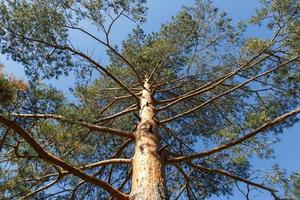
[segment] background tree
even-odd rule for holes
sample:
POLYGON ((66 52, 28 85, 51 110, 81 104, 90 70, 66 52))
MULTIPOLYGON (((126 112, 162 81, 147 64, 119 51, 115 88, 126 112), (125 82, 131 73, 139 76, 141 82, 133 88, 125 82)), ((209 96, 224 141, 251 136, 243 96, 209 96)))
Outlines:
MULTIPOLYGON (((293 191, 279 191, 292 189, 278 185, 286 181, 284 177, 272 179, 274 174, 266 176, 268 184, 260 179, 256 182, 252 180, 255 168, 249 161, 254 154, 266 159, 272 156, 272 144, 276 142, 283 129, 292 126, 298 120, 295 115, 299 113, 299 38, 299 4, 296 0, 282 1, 262 1, 262 7, 249 23, 264 24, 274 33, 269 39, 243 37, 244 26, 234 27, 226 13, 221 12, 208 1, 197 0, 194 7, 184 7, 169 23, 163 24, 158 32, 147 34, 138 25, 146 20, 145 0, 108 1, 88 0, 65 1, 55 0, 2 0, 0 6, 0 29, 1 51, 12 59, 23 64, 30 79, 28 89, 18 92, 14 101, 2 102, 0 107, 1 137, 0 193, 2 199, 168 199, 206 199, 213 195, 230 195, 237 181, 268 192, 276 199, 293 191), (77 74, 80 80, 73 90, 74 99, 69 99, 53 87, 41 84, 40 80, 58 77, 71 72, 77 74), (91 38, 98 44, 107 48, 108 64, 99 61, 94 51, 87 52, 75 46, 72 34, 76 33, 91 38), (121 18, 136 22, 137 26, 119 48, 111 43, 110 38, 112 27, 121 18), (99 75, 91 84, 84 81, 91 73, 99 71, 99 75)), ((297 174, 291 177, 297 188, 297 174)))
POLYGON ((0 95, 1 93, 0 102, 2 104, 8 104, 16 100, 17 92, 20 91, 25 91, 27 88, 27 86, 25 82, 21 80, 18 80, 16 79, 12 76, 7 77, 3 72, 3 65, 0 64, 0 95))

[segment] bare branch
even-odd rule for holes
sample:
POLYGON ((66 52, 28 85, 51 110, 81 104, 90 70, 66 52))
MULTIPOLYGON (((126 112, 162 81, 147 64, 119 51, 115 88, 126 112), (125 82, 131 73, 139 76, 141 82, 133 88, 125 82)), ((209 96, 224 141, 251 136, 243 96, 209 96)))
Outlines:
POLYGON ((227 172, 223 170, 212 169, 203 167, 204 166, 195 165, 194 163, 190 162, 189 161, 189 165, 193 168, 200 171, 207 173, 219 174, 220 175, 225 176, 238 181, 243 182, 249 185, 255 186, 255 187, 269 191, 275 199, 275 200, 279 200, 280 199, 276 196, 275 192, 277 192, 275 189, 265 186, 261 184, 256 183, 243 178, 237 176, 227 172))
POLYGON ((25 196, 24 196, 19 199, 27 199, 37 194, 38 193, 51 187, 57 183, 58 183, 58 182, 62 177, 63 176, 58 176, 57 178, 48 184, 32 192, 31 192, 25 196))
POLYGON ((180 82, 186 78, 190 76, 184 76, 170 80, 168 80, 161 82, 163 81, 157 82, 155 85, 151 85, 155 88, 159 88, 165 85, 172 83, 176 83, 180 82))
POLYGON ((109 33, 110 33, 114 23, 122 16, 125 10, 124 9, 114 18, 113 18, 110 24, 106 33, 106 43, 109 44, 109 39, 108 36, 109 38, 109 33))
POLYGON ((84 173, 83 171, 70 165, 59 158, 53 155, 46 151, 43 147, 39 145, 35 139, 21 127, 15 122, 0 115, 0 122, 9 128, 13 130, 23 138, 36 152, 42 159, 60 167, 65 170, 82 179, 86 181, 94 184, 102 188, 112 195, 118 199, 123 200, 129 199, 129 197, 118 190, 114 188, 109 184, 104 181, 98 179, 94 177, 84 173))
MULTIPOLYGON (((125 90, 123 88, 119 87, 114 87, 112 88, 107 88, 99 89, 99 91, 103 91, 107 92, 112 91, 116 91, 125 90)), ((140 90, 142 89, 137 87, 141 84, 137 84, 135 85, 130 87, 131 90, 134 91, 142 91, 140 90)))
POLYGON ((133 170, 131 167, 127 176, 124 180, 120 185, 118 189, 118 190, 122 190, 127 182, 129 181, 132 175, 133 170))
MULTIPOLYGON (((80 167, 79 168, 79 169, 84 170, 90 169, 95 167, 118 163, 119 164, 126 163, 124 164, 129 164, 131 163, 131 159, 115 159, 115 157, 119 156, 119 155, 130 142, 132 142, 131 138, 122 144, 118 151, 117 151, 112 155, 111 159, 106 160, 90 164, 80 167)), ((40 182, 40 181, 54 176, 58 176, 62 177, 70 173, 67 171, 60 171, 60 172, 58 175, 57 173, 53 174, 49 174, 42 177, 36 180, 36 182, 40 182)), ((83 184, 87 182, 88 181, 81 181, 81 183, 74 188, 73 191, 73 192, 77 189, 76 188, 83 184)), ((35 193, 39 192, 50 187, 50 186, 37 191, 35 193)), ((76 195, 73 193, 72 196, 76 195)), ((120 188, 117 190, 121 190, 121 188, 120 188)), ((30 195, 31 196, 35 194, 30 195)))
POLYGON ((23 118, 28 118, 41 119, 39 118, 46 119, 53 119, 60 120, 65 122, 82 126, 87 128, 90 130, 95 131, 99 131, 113 135, 120 136, 132 139, 134 139, 134 135, 129 132, 124 131, 112 128, 101 126, 85 122, 81 121, 68 119, 63 116, 59 115, 51 114, 13 114, 14 117, 23 118))
POLYGON ((177 196, 174 200, 178 200, 184 191, 188 186, 189 185, 185 184, 183 186, 179 191, 179 192, 177 196))
POLYGON ((109 159, 107 160, 101 161, 86 165, 83 167, 80 168, 82 169, 90 169, 96 167, 112 164, 130 164, 132 163, 132 159, 128 159, 116 158, 111 158, 113 159, 109 159))
POLYGON ((184 116, 189 114, 203 107, 209 103, 219 98, 228 94, 233 91, 242 87, 254 80, 261 77, 266 75, 285 66, 294 61, 298 59, 300 56, 295 56, 297 57, 292 58, 276 67, 266 71, 265 72, 253 77, 242 83, 220 94, 212 98, 197 106, 191 109, 180 114, 174 116, 170 118, 160 121, 160 123, 166 123, 184 116))
MULTIPOLYGON (((129 171, 128 175, 126 177, 123 181, 118 188, 118 190, 122 191, 122 190, 125 185, 130 179, 131 178, 133 169, 131 168, 129 171)), ((113 200, 113 197, 110 197, 109 200, 113 200)))
MULTIPOLYGON (((132 63, 131 63, 122 55, 114 48, 109 44, 108 39, 106 43, 95 36, 83 29, 79 27, 69 26, 65 26, 68 28, 81 31, 82 32, 89 36, 103 45, 113 52, 116 55, 132 69, 136 75, 140 83, 142 83, 142 81, 141 77, 139 73, 135 68, 132 63)), ((107 33, 106 34, 107 36, 107 33)))
POLYGON ((245 70, 251 68, 261 62, 269 56, 265 56, 267 57, 264 57, 258 61, 248 66, 256 57, 255 57, 237 69, 221 77, 209 82, 202 86, 198 88, 194 89, 194 90, 175 98, 166 100, 166 102, 172 101, 172 102, 164 106, 157 109, 158 110, 164 110, 186 99, 191 98, 198 95, 211 90, 222 84, 225 81, 234 76, 240 72, 245 70))
POLYGON ((75 50, 67 46, 64 48, 66 49, 77 55, 78 55, 85 59, 89 62, 91 63, 101 71, 105 73, 106 75, 112 79, 123 88, 134 97, 138 100, 139 100, 138 96, 126 85, 120 80, 113 75, 105 68, 97 62, 92 59, 92 58, 81 52, 77 50, 75 50))
MULTIPOLYGON (((279 86, 272 85, 274 84, 269 83, 259 80, 254 80, 254 82, 260 83, 260 84, 268 86, 272 86, 271 87, 276 89, 277 91, 282 92, 283 90, 284 89, 277 87, 279 86)), ((249 79, 249 77, 241 74, 238 74, 236 75, 246 79, 249 79)))
POLYGON ((245 196, 246 200, 250 200, 250 190, 251 192, 250 187, 247 183, 247 192, 244 192, 239 186, 236 180, 235 183, 235 184, 238 190, 245 196))
POLYGON ((117 113, 110 116, 105 117, 100 119, 95 122, 96 123, 98 123, 109 120, 116 118, 125 114, 133 112, 138 110, 136 103, 135 105, 132 105, 128 107, 122 111, 117 113))
MULTIPOLYGON (((175 89, 180 88, 185 84, 183 83, 179 83, 181 84, 172 87, 158 90, 155 91, 158 93, 163 93, 168 92, 175 89)), ((167 100, 161 100, 163 101, 159 101, 159 103, 165 103, 163 102, 167 100)))
POLYGON ((125 141, 119 148, 111 157, 111 158, 115 158, 119 156, 120 156, 120 155, 124 150, 133 140, 131 139, 129 139, 125 141))
POLYGON ((119 100, 124 99, 130 98, 132 96, 128 95, 130 96, 125 96, 113 98, 105 107, 104 105, 104 109, 103 107, 99 113, 100 114, 102 114, 114 104, 119 100))
POLYGON ((8 135, 10 130, 8 129, 6 129, 3 136, 0 141, 0 151, 1 153, 2 146, 3 146, 8 135))
POLYGON ((240 138, 236 139, 233 141, 229 143, 218 146, 210 150, 185 156, 181 156, 174 158, 168 160, 169 162, 174 163, 200 158, 209 156, 216 153, 229 148, 233 146, 237 145, 253 137, 271 127, 277 124, 282 122, 288 118, 297 114, 300 113, 300 108, 294 110, 284 114, 278 117, 273 120, 266 123, 240 138))
POLYGON ((70 199, 71 200, 75 200, 76 198, 76 192, 80 186, 84 185, 85 183, 86 185, 86 181, 80 181, 79 184, 77 184, 74 188, 73 186, 72 193, 70 199))

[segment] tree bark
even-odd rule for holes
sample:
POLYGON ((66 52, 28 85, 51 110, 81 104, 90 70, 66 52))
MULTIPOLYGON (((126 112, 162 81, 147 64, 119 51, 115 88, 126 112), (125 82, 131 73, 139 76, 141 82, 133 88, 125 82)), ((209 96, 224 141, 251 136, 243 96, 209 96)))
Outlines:
POLYGON ((158 132, 158 122, 154 119, 155 115, 155 101, 152 95, 150 85, 147 78, 146 79, 140 100, 140 121, 135 132, 135 144, 135 152, 132 163, 133 167, 132 184, 132 189, 129 197, 133 200, 164 200, 168 199, 165 188, 164 167, 164 157, 160 154, 159 150, 160 146, 160 138, 158 132))

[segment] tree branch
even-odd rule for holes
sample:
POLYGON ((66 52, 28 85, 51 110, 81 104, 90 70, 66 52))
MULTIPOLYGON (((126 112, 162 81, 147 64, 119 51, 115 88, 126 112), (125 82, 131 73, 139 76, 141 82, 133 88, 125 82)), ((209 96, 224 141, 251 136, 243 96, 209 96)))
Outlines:
POLYGON ((136 103, 135 105, 132 105, 126 108, 122 111, 117 113, 110 116, 104 117, 94 122, 97 123, 98 123, 109 120, 116 118, 125 114, 133 112, 138 110, 136 103))
MULTIPOLYGON (((83 29, 79 27, 69 26, 66 25, 66 27, 74 30, 78 30, 84 33, 100 43, 106 47, 110 50, 118 57, 124 62, 133 70, 137 77, 140 83, 142 84, 142 80, 140 75, 138 71, 135 68, 132 63, 131 63, 122 55, 115 49, 109 44, 108 39, 106 43, 95 36, 83 29)), ((111 28, 110 26, 110 28, 109 31, 111 28)))
POLYGON ((87 128, 90 130, 95 131, 99 131, 107 133, 113 135, 124 137, 132 139, 136 138, 134 136, 134 135, 129 132, 124 131, 112 128, 101 126, 89 123, 86 122, 73 120, 65 118, 64 116, 52 114, 11 114, 15 117, 20 118, 26 118, 41 119, 39 118, 46 119, 53 119, 60 120, 67 123, 79 125, 87 128))
POLYGON ((258 58, 270 48, 273 44, 276 38, 279 34, 282 29, 285 25, 285 23, 283 26, 279 27, 279 28, 276 32, 272 38, 268 43, 264 49, 263 49, 240 67, 237 69, 227 74, 222 77, 216 79, 194 90, 180 96, 172 99, 165 100, 166 102, 170 102, 171 101, 172 102, 162 107, 157 109, 158 110, 163 110, 187 98, 191 98, 192 97, 210 90, 213 89, 226 80, 238 74, 239 72, 244 71, 255 66, 260 63, 265 59, 271 56, 272 55, 268 55, 260 59, 256 62, 252 64, 251 63, 258 58))
POLYGON ((218 146, 210 150, 204 151, 199 153, 195 153, 190 155, 185 156, 181 156, 169 159, 168 161, 171 163, 175 163, 185 161, 191 160, 199 158, 206 157, 231 147, 239 144, 253 137, 271 127, 277 124, 282 122, 288 118, 297 114, 300 113, 300 108, 298 108, 294 110, 284 114, 278 117, 273 120, 266 123, 240 138, 237 139, 229 143, 218 146))
POLYGON ((73 53, 74 54, 79 56, 95 66, 96 68, 97 69, 105 74, 113 80, 139 101, 138 95, 137 97, 134 92, 131 91, 129 87, 116 77, 107 70, 107 69, 97 62, 90 57, 80 51, 76 50, 72 48, 67 45, 64 45, 54 44, 44 41, 40 39, 30 38, 22 35, 17 32, 14 31, 7 27, 3 24, 1 22, 0 26, 1 25, 8 31, 15 34, 16 35, 21 38, 28 41, 40 43, 53 48, 63 50, 67 50, 73 53))
POLYGON ((83 169, 90 169, 96 167, 112 164, 130 164, 132 163, 132 159, 118 158, 113 158, 111 159, 106 160, 102 161, 101 161, 86 165, 80 168, 83 169))
POLYGON ((22 200, 24 200, 25 198, 25 200, 31 197, 44 190, 49 188, 57 183, 58 183, 58 182, 62 177, 63 176, 58 176, 57 178, 48 184, 32 192, 31 192, 28 194, 20 198, 22 200))
POLYGON ((300 56, 295 56, 297 57, 292 58, 289 60, 276 67, 266 71, 265 72, 253 77, 242 83, 220 94, 212 98, 197 106, 180 114, 174 116, 170 118, 160 121, 160 123, 166 123, 184 116, 189 114, 203 107, 209 103, 236 90, 244 86, 254 80, 261 77, 266 75, 285 66, 290 63, 298 59, 300 56))
MULTIPOLYGON (((131 178, 133 169, 131 168, 129 171, 128 175, 126 177, 123 181, 118 188, 118 190, 122 191, 122 190, 125 185, 130 179, 131 178)), ((109 200, 113 200, 113 197, 110 197, 109 200)))
POLYGON ((190 183, 190 177, 189 177, 190 175, 193 171, 193 169, 190 169, 190 170, 187 175, 182 168, 180 166, 176 165, 175 166, 180 173, 181 173, 184 178, 186 182, 180 190, 177 196, 174 200, 175 200, 179 199, 182 194, 184 191, 184 190, 188 188, 190 183))
POLYGON ((275 189, 271 188, 268 187, 261 184, 256 183, 246 179, 242 178, 230 173, 223 170, 212 169, 197 165, 191 162, 189 162, 189 165, 196 170, 198 170, 207 173, 217 174, 228 177, 235 180, 246 183, 246 184, 254 186, 258 188, 266 190, 270 192, 275 199, 276 200, 281 200, 276 196, 275 192, 277 192, 275 189))
POLYGON ((126 96, 116 97, 113 97, 113 98, 108 104, 103 107, 99 113, 100 114, 102 114, 114 104, 118 101, 123 99, 127 99, 133 97, 130 95, 126 96))
POLYGON ((0 122, 6 126, 7 127, 13 130, 23 138, 36 152, 42 159, 62 168, 63 169, 84 180, 98 186, 102 188, 112 195, 118 199, 123 200, 129 200, 129 197, 125 194, 114 188, 109 184, 104 181, 98 179, 94 177, 84 173, 83 171, 70 165, 59 158, 53 155, 46 151, 43 147, 39 145, 35 139, 21 127, 15 122, 0 115, 0 122))
POLYGON ((170 102, 170 101, 172 102, 168 104, 157 109, 157 110, 161 111, 166 109, 186 99, 191 98, 198 95, 213 89, 220 85, 226 80, 232 77, 237 74, 241 71, 243 71, 252 67, 263 61, 263 60, 267 58, 268 57, 265 57, 261 59, 253 64, 249 66, 247 65, 250 64, 254 59, 254 58, 243 65, 237 69, 221 77, 207 83, 206 84, 187 93, 174 98, 165 100, 165 102, 170 102), (243 68, 248 67, 245 69, 243 68))
POLYGON ((6 129, 3 136, 0 141, 0 153, 2 149, 2 145, 3 146, 8 135, 10 130, 8 129, 6 129))
MULTIPOLYGON (((130 139, 128 140, 122 144, 119 150, 114 153, 111 158, 111 159, 106 160, 90 164, 80 167, 79 168, 79 169, 84 170, 90 169, 96 167, 103 166, 111 164, 116 164, 116 163, 120 164, 124 163, 127 164, 131 164, 132 160, 133 159, 116 159, 115 156, 116 158, 131 141, 132 143, 132 140, 130 139)), ((39 182, 44 179, 54 176, 58 176, 55 182, 56 182, 63 177, 70 173, 67 171, 60 171, 60 173, 50 174, 44 176, 36 180, 36 182, 39 182)), ((37 190, 29 194, 24 197, 25 199, 36 194, 37 193, 52 186, 54 183, 53 184, 49 183, 48 185, 37 190)), ((86 181, 82 181, 78 186, 78 187, 82 184, 88 182, 86 181)), ((123 188, 118 188, 118 190, 121 190, 123 188)), ((130 178, 129 176, 127 179, 130 178)), ((74 195, 75 194, 71 195, 74 196, 74 195)), ((74 189, 75 190, 76 186, 74 189)))

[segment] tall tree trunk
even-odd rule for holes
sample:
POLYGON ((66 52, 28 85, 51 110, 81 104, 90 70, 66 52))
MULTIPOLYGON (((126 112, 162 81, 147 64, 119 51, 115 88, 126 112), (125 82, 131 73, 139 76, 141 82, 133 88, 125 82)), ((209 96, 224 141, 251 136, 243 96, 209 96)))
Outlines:
POLYGON ((136 131, 135 152, 133 159, 132 191, 130 195, 131 199, 136 200, 166 200, 167 197, 165 189, 164 176, 164 161, 163 156, 160 155, 159 151, 160 145, 160 141, 158 131, 158 123, 154 120, 155 112, 154 105, 155 107, 155 102, 153 98, 148 80, 146 79, 142 93, 140 101, 140 116, 141 120, 137 127, 136 131))

